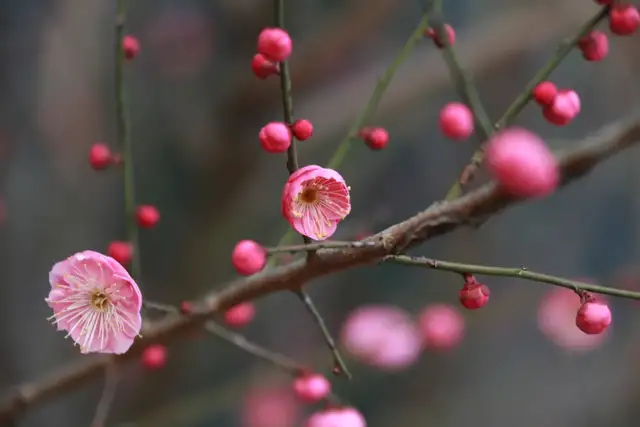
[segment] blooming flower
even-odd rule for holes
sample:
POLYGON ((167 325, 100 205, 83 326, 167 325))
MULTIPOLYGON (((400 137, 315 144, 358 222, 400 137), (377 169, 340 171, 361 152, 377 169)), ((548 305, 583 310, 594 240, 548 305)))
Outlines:
POLYGON ((124 267, 114 259, 93 251, 85 251, 76 254, 54 265, 49 275, 51 290, 45 301, 53 309, 54 315, 49 318, 61 330, 65 330, 84 354, 93 352, 122 354, 128 350, 141 329, 141 318, 142 296, 138 287, 124 267))
POLYGON ((284 187, 282 198, 282 214, 295 230, 301 234, 316 240, 325 240, 335 233, 338 223, 348 215, 351 209, 349 189, 341 175, 336 171, 315 165, 309 165, 298 170, 291 175, 284 187))

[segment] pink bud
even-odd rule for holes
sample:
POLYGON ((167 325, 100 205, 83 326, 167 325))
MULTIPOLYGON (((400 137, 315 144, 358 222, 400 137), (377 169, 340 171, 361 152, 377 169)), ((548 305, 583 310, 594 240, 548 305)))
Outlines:
POLYGON ((313 403, 325 398, 331 393, 331 383, 323 376, 319 374, 307 374, 299 377, 294 380, 293 387, 296 394, 302 401, 313 403))
POLYGON ((312 123, 308 120, 304 119, 300 119, 295 121, 291 127, 292 132, 296 139, 300 141, 304 141, 308 139, 312 136, 313 132, 313 127, 312 123))
POLYGON ((262 270, 266 264, 266 252, 264 248, 253 240, 243 240, 237 243, 232 253, 232 262, 237 272, 242 275, 252 275, 262 270))
POLYGON ((459 293, 459 300, 464 307, 468 309, 477 309, 486 305, 490 296, 490 291, 488 287, 482 284, 478 283, 474 279, 471 281, 466 281, 459 293))
POLYGON ((552 193, 559 184, 560 176, 557 160, 544 143, 538 136, 531 132, 522 128, 508 128, 493 135, 487 146, 486 153, 488 167, 494 178, 500 186, 515 197, 541 197, 552 193))
POLYGON ((263 55, 259 53, 254 55, 251 62, 251 67, 253 71, 255 76, 259 79, 265 79, 272 75, 278 74, 279 70, 277 64, 269 60, 263 55))
POLYGON ((469 138, 474 130, 474 118, 472 112, 465 104, 453 102, 446 105, 441 111, 439 117, 439 123, 442 133, 448 138, 455 140, 463 140, 469 138))
POLYGON ((608 306, 604 303, 593 301, 595 302, 586 302, 582 304, 577 313, 576 318, 576 324, 580 330, 589 335, 596 335, 605 331, 611 323, 612 319, 611 312, 608 306))
POLYGON ((255 308, 252 302, 245 302, 237 305, 227 310, 224 314, 224 320, 227 325, 231 327, 238 328, 242 327, 248 324, 255 316, 255 308))
POLYGON ((605 58, 609 51, 609 42, 606 34, 601 31, 595 30, 580 39, 578 45, 584 58, 589 61, 599 61, 605 58))
POLYGON ((543 115, 551 123, 561 126, 568 124, 578 115, 581 109, 581 102, 578 94, 572 90, 560 90, 557 94, 552 103, 543 109, 543 115))
POLYGON ((258 37, 257 48, 258 53, 275 62, 281 62, 288 59, 292 52, 292 41, 288 33, 284 30, 280 28, 265 28, 260 33, 258 37))
MULTIPOLYGON (((434 28, 429 28, 423 32, 425 36, 433 39, 437 47, 441 49, 444 48, 444 44, 438 35, 434 28)), ((448 39, 449 45, 452 46, 455 44, 456 36, 455 32, 451 25, 447 24, 444 24, 444 29, 448 39)))
POLYGON ((621 3, 619 4, 613 4, 609 13, 609 25, 610 29, 614 34, 624 36, 634 34, 640 25, 640 14, 636 6, 629 4, 621 3))
POLYGON ((378 127, 373 128, 365 128, 361 130, 360 134, 369 148, 372 150, 380 150, 384 148, 388 145, 389 139, 389 135, 386 129, 378 127))
POLYGON ((291 145, 292 133, 288 126, 282 122, 271 122, 264 126, 259 133, 259 138, 262 148, 269 153, 279 153, 286 152, 291 145))
POLYGON ((144 350, 141 356, 141 361, 144 368, 148 370, 156 370, 161 368, 165 366, 167 357, 167 350, 165 346, 159 344, 151 345, 144 350))
POLYGON ((537 85, 533 91, 532 95, 534 100, 540 105, 544 107, 552 104, 557 94, 557 88, 555 84, 549 81, 544 81, 537 85))

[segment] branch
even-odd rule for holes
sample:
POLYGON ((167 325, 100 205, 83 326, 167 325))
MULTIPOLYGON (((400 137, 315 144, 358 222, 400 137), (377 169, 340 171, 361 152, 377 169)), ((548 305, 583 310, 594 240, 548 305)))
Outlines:
POLYGON ((117 366, 110 364, 105 371, 105 382, 102 395, 97 407, 96 413, 90 427, 104 427, 106 423, 110 410, 116 395, 117 388, 120 378, 120 373, 117 366))
MULTIPOLYGON (((297 375, 301 372, 305 371, 307 368, 296 362, 292 359, 282 354, 271 351, 264 347, 250 341, 242 335, 231 331, 215 322, 209 319, 204 325, 204 329, 215 336, 235 346, 248 353, 273 365, 293 375, 297 375)), ((172 305, 148 301, 144 305, 149 309, 153 309, 157 311, 175 316, 183 316, 180 310, 176 307, 172 305)))
MULTIPOLYGON (((336 169, 341 164, 349 150, 352 142, 358 137, 359 132, 366 124, 378 107, 393 78, 400 67, 406 60, 413 51, 415 47, 423 37, 423 32, 427 28, 429 19, 429 12, 424 12, 420 21, 410 35, 398 54, 394 58, 377 82, 363 110, 357 118, 352 124, 327 164, 327 168, 336 169)), ((282 246, 290 242, 294 234, 293 230, 289 229, 282 237, 277 246, 282 246)))
MULTIPOLYGON (((145 339, 139 341, 126 353, 120 356, 104 355, 93 357, 87 356, 47 375, 38 380, 20 385, 12 395, 0 404, 0 422, 11 420, 20 410, 40 404, 52 397, 56 397, 100 375, 111 361, 119 365, 132 360, 136 360, 149 342, 166 343, 204 323, 215 313, 228 309, 242 302, 259 298, 280 291, 296 289, 310 281, 342 270, 379 262, 389 255, 395 255, 399 247, 409 247, 462 227, 477 219, 485 219, 521 201, 504 193, 492 182, 453 201, 439 203, 402 222, 394 225, 365 240, 376 244, 362 248, 330 249, 319 250, 312 259, 303 259, 281 267, 266 270, 253 276, 242 278, 228 284, 220 291, 209 294, 201 305, 192 316, 166 319, 150 327, 145 333, 145 339)), ((607 126, 578 146, 558 155, 563 186, 583 176, 604 160, 640 141, 640 113, 626 120, 607 126)))
MULTIPOLYGON (((301 301, 320 329, 325 340, 333 356, 334 364, 333 372, 339 374, 344 375, 348 380, 352 377, 335 344, 335 341, 327 327, 323 318, 318 310, 309 294, 301 286, 293 291, 301 301)), ((279 64, 280 68, 280 81, 282 101, 285 121, 290 127, 294 121, 293 112, 293 105, 291 91, 291 81, 288 64, 288 61, 284 61, 279 64)), ((291 176, 299 167, 297 153, 297 145, 294 137, 287 152, 287 168, 291 176)), ((284 0, 274 0, 276 24, 280 28, 285 29, 284 7, 284 0)), ((308 245, 312 241, 307 237, 302 235, 304 243, 308 245)), ((310 257, 314 256, 315 251, 310 251, 306 254, 310 257)))
POLYGON ((371 247, 375 245, 375 242, 367 241, 354 241, 350 242, 330 241, 323 241, 301 245, 281 246, 282 247, 267 248, 266 250, 269 255, 281 253, 290 253, 309 252, 316 251, 320 249, 332 249, 355 248, 371 247))
MULTIPOLYGON (((500 129, 506 127, 526 106, 531 101, 533 91, 538 84, 547 79, 573 49, 581 38, 592 30, 604 19, 608 16, 609 6, 605 6, 595 15, 579 28, 575 34, 561 43, 554 54, 525 87, 524 91, 517 97, 495 124, 495 129, 500 129)), ((464 169, 459 178, 452 186, 449 190, 446 196, 446 200, 451 200, 459 197, 462 193, 462 186, 472 180, 484 158, 485 143, 480 148, 473 153, 470 163, 464 169)), ((448 44, 448 38, 444 37, 444 42, 448 44)))
POLYGON ((640 299, 640 292, 636 292, 596 285, 535 272, 529 270, 524 267, 512 268, 478 265, 459 263, 432 259, 424 257, 411 257, 402 255, 400 256, 388 256, 384 261, 410 266, 417 266, 432 269, 452 272, 464 274, 479 274, 491 276, 499 276, 517 278, 536 282, 540 282, 554 285, 574 290, 577 292, 584 291, 632 299, 640 299))
POLYGON ((115 45, 115 67, 114 71, 116 100, 116 131, 117 145, 122 149, 122 154, 124 174, 123 178, 124 188, 125 219, 127 239, 133 248, 133 257, 131 263, 132 276, 137 280, 141 280, 141 275, 138 230, 135 217, 135 194, 133 148, 128 111, 127 93, 124 81, 124 71, 125 61, 122 43, 124 36, 124 27, 126 19, 127 0, 117 0, 117 7, 115 45))

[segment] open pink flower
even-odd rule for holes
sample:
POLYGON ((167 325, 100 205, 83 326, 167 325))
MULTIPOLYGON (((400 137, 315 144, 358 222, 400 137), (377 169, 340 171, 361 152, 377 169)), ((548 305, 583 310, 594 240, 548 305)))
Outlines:
POLYGON ((335 233, 338 223, 348 215, 351 209, 349 189, 341 175, 336 171, 315 165, 309 165, 298 170, 291 175, 284 187, 282 198, 282 214, 295 230, 301 234, 316 240, 325 240, 335 233))
POLYGON ((76 254, 54 265, 49 275, 51 290, 45 301, 53 309, 54 315, 50 318, 60 331, 64 329, 85 354, 93 352, 122 354, 128 350, 141 329, 141 318, 142 296, 138 287, 124 267, 114 259, 93 251, 85 251, 76 254))

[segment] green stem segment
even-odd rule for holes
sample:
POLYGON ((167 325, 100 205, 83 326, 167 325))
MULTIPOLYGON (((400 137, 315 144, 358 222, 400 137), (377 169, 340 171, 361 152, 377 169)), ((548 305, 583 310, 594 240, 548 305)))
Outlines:
POLYGON ((460 96, 473 112, 478 132, 482 140, 486 140, 493 132, 494 128, 493 124, 485 108, 481 101, 478 91, 468 75, 463 68, 455 50, 451 45, 442 18, 442 14, 443 0, 436 0, 433 4, 433 14, 438 21, 434 26, 437 35, 444 48, 443 53, 444 58, 460 96))
POLYGON ((509 277, 550 284, 574 290, 579 293, 583 291, 632 299, 640 300, 640 292, 636 292, 602 286, 571 280, 536 272, 530 271, 523 267, 517 268, 512 268, 467 264, 431 259, 423 257, 395 256, 388 256, 384 261, 410 266, 414 266, 463 274, 479 274, 491 276, 496 276, 509 277))
MULTIPOLYGON (((336 346, 333 338, 330 332, 326 326, 323 318, 315 306, 309 294, 301 287, 295 291, 295 292, 320 329, 329 348, 332 353, 334 361, 334 371, 343 375, 350 379, 351 375, 336 346)), ((283 61, 279 63, 280 75, 280 81, 284 120, 288 125, 292 125, 294 120, 293 113, 293 104, 291 92, 291 80, 288 61, 283 61)), ((287 151, 287 168, 291 176, 299 167, 297 152, 296 141, 292 140, 289 148, 287 151)), ((274 0, 276 26, 285 29, 284 0, 274 0)), ((311 244, 311 240, 307 236, 302 236, 305 245, 311 244)), ((315 250, 310 250, 306 253, 309 258, 314 255, 315 250)))
POLYGON ((125 218, 127 239, 133 248, 133 257, 131 267, 131 273, 136 280, 141 281, 140 255, 138 233, 138 228, 136 223, 135 212, 136 207, 135 198, 134 164, 133 157, 133 146, 131 137, 126 88, 124 82, 124 73, 125 59, 122 47, 122 41, 125 35, 124 29, 126 18, 127 0, 117 0, 117 7, 115 43, 114 49, 115 53, 115 75, 117 143, 122 152, 124 175, 124 192, 125 218))

